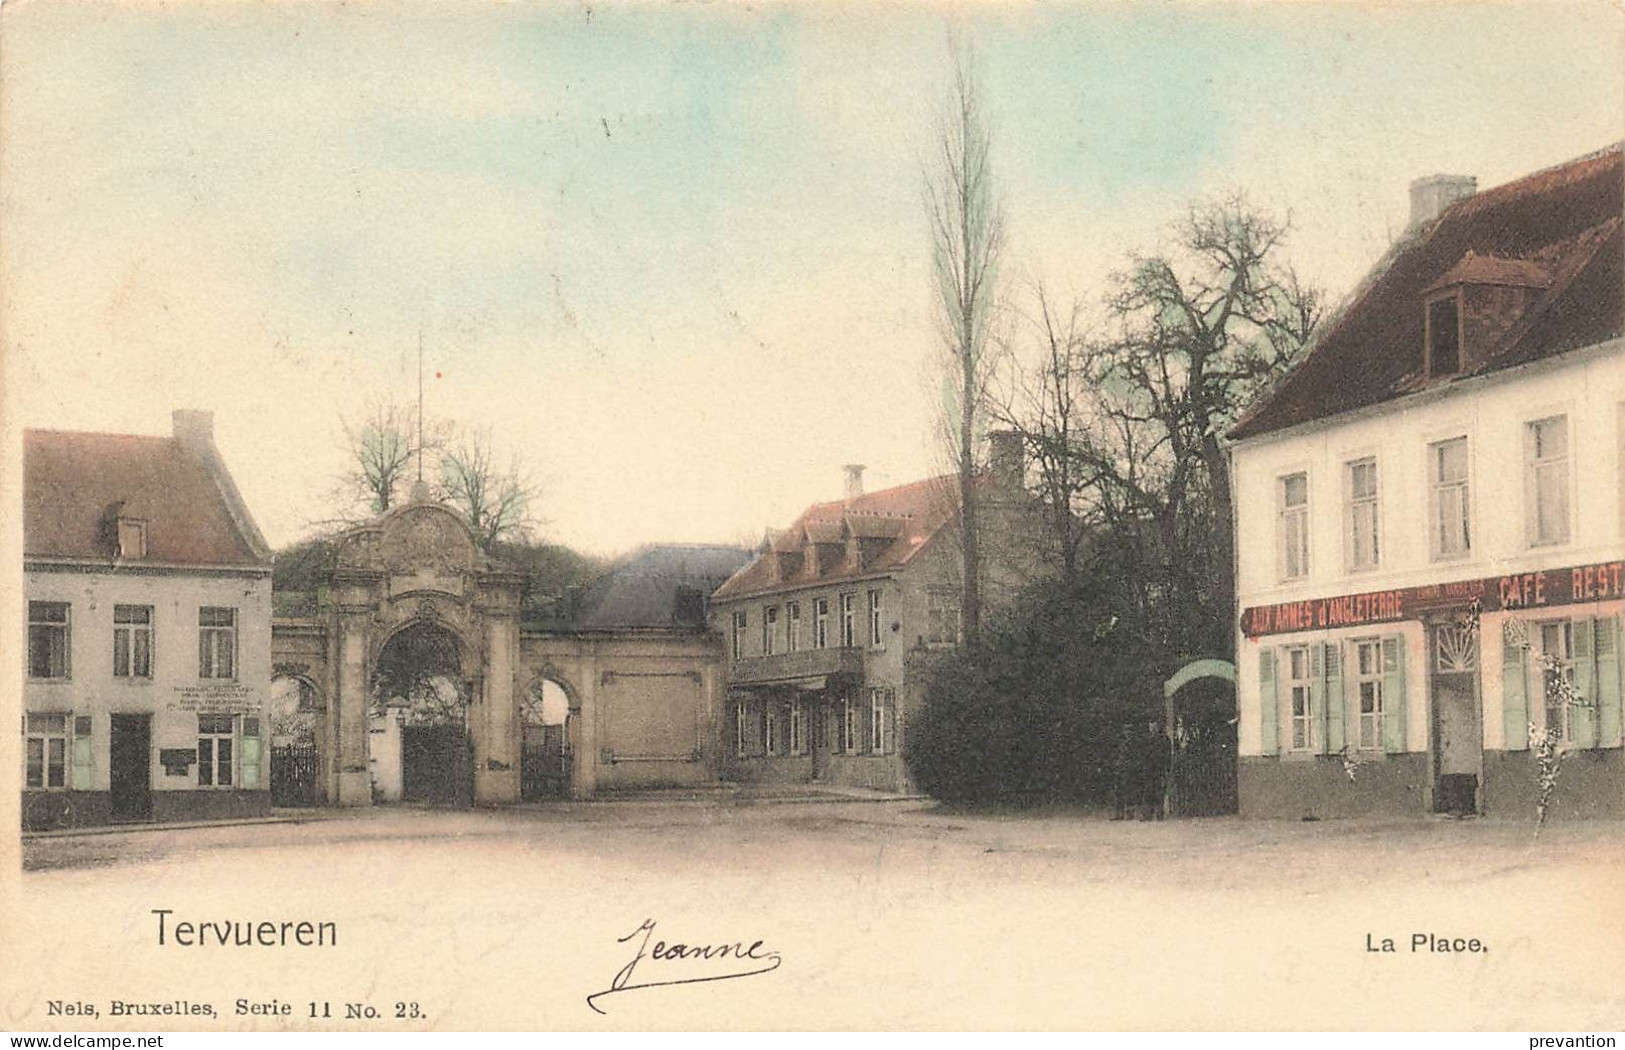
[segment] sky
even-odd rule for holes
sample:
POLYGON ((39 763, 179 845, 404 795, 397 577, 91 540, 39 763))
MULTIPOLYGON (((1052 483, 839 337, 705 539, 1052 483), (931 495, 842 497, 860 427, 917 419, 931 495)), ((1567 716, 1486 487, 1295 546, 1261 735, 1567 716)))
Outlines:
POLYGON ((1406 226, 1409 181, 1433 173, 1474 174, 1483 189, 1625 139, 1625 17, 1614 3, 1420 4, 230 3, 6 0, 0 19, 0 286, 8 439, 18 426, 165 434, 173 408, 212 409, 218 444, 267 540, 281 547, 332 516, 333 477, 343 471, 342 426, 374 398, 414 398, 421 332, 429 416, 489 428, 503 454, 522 456, 540 483, 541 537, 604 555, 652 542, 748 542, 841 490, 841 465, 863 462, 871 490, 941 471, 923 162, 948 76, 950 32, 973 46, 989 106, 995 175, 1010 225, 1002 281, 1016 317, 1036 285, 1097 305, 1129 252, 1161 250, 1189 203, 1237 191, 1293 224, 1285 255, 1337 301, 1406 226))

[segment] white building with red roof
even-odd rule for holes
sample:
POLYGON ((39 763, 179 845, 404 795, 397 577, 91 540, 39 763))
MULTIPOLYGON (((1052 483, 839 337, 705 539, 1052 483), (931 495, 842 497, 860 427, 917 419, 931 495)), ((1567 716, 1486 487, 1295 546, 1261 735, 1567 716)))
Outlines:
MULTIPOLYGON (((961 564, 958 542, 958 477, 947 474, 875 492, 863 491, 861 466, 848 466, 844 499, 809 506, 789 527, 766 538, 755 558, 710 596, 711 628, 723 636, 728 670, 728 707, 723 713, 722 776, 739 781, 818 781, 885 790, 907 789, 908 776, 900 755, 910 714, 922 699, 920 673, 930 653, 960 644, 961 564)), ((1022 461, 1018 434, 994 435, 993 468, 980 479, 984 606, 995 608, 1038 571, 1029 505, 1020 484, 1022 461)))
POLYGON ((24 434, 24 577, 27 623, 24 700, 23 818, 26 828, 264 814, 270 806, 262 713, 268 697, 271 665, 271 556, 213 442, 211 413, 177 410, 172 437, 32 430, 24 434))
POLYGON ((1621 616, 1625 603, 1625 250, 1622 147, 1616 146, 1481 193, 1472 179, 1438 175, 1412 184, 1412 224, 1290 375, 1231 431, 1237 523, 1239 782, 1242 815, 1291 817, 1432 813, 1534 816, 1540 774, 1536 744, 1548 733, 1563 754, 1553 813, 1625 816, 1625 757, 1621 750, 1621 616))

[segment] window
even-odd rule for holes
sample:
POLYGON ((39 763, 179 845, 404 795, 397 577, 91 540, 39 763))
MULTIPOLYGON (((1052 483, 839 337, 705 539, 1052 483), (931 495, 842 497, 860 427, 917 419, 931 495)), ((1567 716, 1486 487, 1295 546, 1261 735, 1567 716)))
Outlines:
POLYGON ((201 607, 199 611, 199 678, 231 679, 235 676, 236 612, 235 608, 211 607, 201 607))
POLYGON ((1357 747, 1362 750, 1381 750, 1383 746, 1382 724, 1383 710, 1383 663, 1380 639, 1363 639, 1355 641, 1354 681, 1358 707, 1357 747))
POLYGON ((775 649, 779 610, 777 606, 769 606, 764 609, 762 624, 762 655, 773 655, 775 649))
POLYGON ((802 755, 806 753, 807 745, 806 728, 806 711, 805 702, 799 698, 795 698, 790 702, 789 721, 789 752, 794 755, 802 755))
POLYGON ((829 601, 826 597, 814 600, 814 649, 827 649, 828 637, 829 601))
POLYGON ((1449 298, 1436 300, 1429 304, 1427 310, 1427 334, 1429 369, 1429 376, 1451 375, 1461 371, 1459 313, 1457 300, 1453 295, 1449 298))
POLYGON ((66 788, 67 714, 59 712, 48 713, 30 712, 25 715, 25 787, 33 789, 61 789, 66 788))
POLYGON ((1429 445, 1429 460, 1433 494, 1433 557, 1437 559, 1463 556, 1471 551, 1470 512, 1467 439, 1462 437, 1429 445))
POLYGON ((114 605, 113 674, 118 677, 152 678, 152 606, 114 605))
POLYGON ((889 692, 886 688, 870 688, 870 750, 875 754, 886 754, 889 748, 889 738, 887 713, 889 692))
POLYGON ((748 625, 746 610, 737 610, 732 615, 732 657, 736 662, 744 658, 744 637, 748 625))
POLYGON ((1375 458, 1368 457, 1346 463, 1345 490, 1347 507, 1346 536, 1348 567, 1355 572, 1380 566, 1379 509, 1377 483, 1377 467, 1375 458))
POLYGON ((117 536, 119 557, 125 559, 145 558, 147 553, 147 522, 143 520, 124 518, 118 518, 117 523, 117 536))
POLYGON ((1291 708, 1291 749, 1301 751, 1314 749, 1313 721, 1315 716, 1312 686, 1311 649, 1306 646, 1296 646, 1285 649, 1288 691, 1291 708))
POLYGON ((1303 577, 1308 574, 1309 545, 1308 528, 1308 485, 1306 472, 1299 472, 1279 478, 1279 529, 1278 538, 1281 552, 1280 573, 1282 578, 1289 580, 1303 577))
POLYGON ((855 646, 856 642, 855 613, 855 595, 851 593, 844 593, 839 596, 841 620, 841 646, 848 648, 855 646))
POLYGON ((882 631, 882 615, 881 592, 877 589, 868 591, 869 642, 872 648, 882 648, 884 644, 884 639, 882 631))
POLYGON ((1525 489, 1528 539, 1531 546, 1566 543, 1569 539, 1569 448, 1566 416, 1558 416, 1528 423, 1525 437, 1526 459, 1525 489))
POLYGON ((770 757, 778 753, 778 722, 776 704, 769 702, 764 707, 763 732, 764 753, 770 757))
POLYGON ((740 699, 735 702, 734 709, 735 735, 735 757, 745 757, 747 753, 747 720, 748 712, 746 700, 740 699))
POLYGON ((948 589, 939 588, 928 590, 926 597, 926 645, 933 647, 950 647, 958 644, 960 627, 960 606, 958 592, 948 589))
POLYGON ((29 632, 28 636, 29 676, 36 679, 65 679, 69 677, 69 606, 67 602, 29 602, 29 632))
POLYGON ((233 784, 233 765, 236 716, 232 714, 198 714, 198 785, 229 789, 233 784))
POLYGON ((1544 718, 1544 728, 1557 734, 1562 742, 1572 742, 1568 700, 1574 684, 1573 625, 1572 621, 1556 621, 1540 624, 1540 631, 1544 718))
POLYGON ((786 648, 789 653, 799 651, 800 645, 801 612, 799 602, 791 602, 786 604, 786 648))
POLYGON ((857 753, 857 729, 858 707, 850 697, 843 697, 842 702, 841 733, 840 746, 843 753, 850 754, 857 753))

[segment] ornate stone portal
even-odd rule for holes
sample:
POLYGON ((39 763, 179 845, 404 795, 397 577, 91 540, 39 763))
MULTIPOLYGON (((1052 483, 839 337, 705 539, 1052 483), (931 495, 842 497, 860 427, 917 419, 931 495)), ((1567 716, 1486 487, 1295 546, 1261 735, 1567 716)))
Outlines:
POLYGON ((273 660, 277 675, 296 678, 314 690, 322 802, 346 806, 371 805, 376 799, 374 770, 369 765, 369 732, 378 730, 373 686, 387 646, 411 646, 427 636, 452 640, 466 709, 468 772, 475 804, 517 803, 521 797, 525 734, 521 703, 545 682, 555 682, 569 698, 563 750, 568 754, 568 795, 585 799, 602 787, 692 786, 716 781, 722 648, 707 632, 656 629, 553 631, 521 627, 525 577, 485 557, 460 514, 443 504, 418 499, 340 536, 334 561, 313 617, 278 617, 273 623, 273 660))

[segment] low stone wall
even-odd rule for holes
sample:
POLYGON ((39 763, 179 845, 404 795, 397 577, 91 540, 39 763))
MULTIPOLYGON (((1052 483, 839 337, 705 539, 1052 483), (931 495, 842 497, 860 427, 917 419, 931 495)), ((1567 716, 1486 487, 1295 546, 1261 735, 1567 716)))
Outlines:
MULTIPOLYGON (((1547 818, 1625 818, 1625 753, 1615 748, 1570 751, 1564 754, 1547 818)), ((1528 751, 1487 751, 1484 756, 1485 788, 1485 816, 1511 819, 1536 819, 1538 789, 1535 757, 1528 751)))
POLYGON ((1299 760, 1268 757, 1243 757, 1238 769, 1239 810, 1241 817, 1275 819, 1426 816, 1427 812, 1427 756, 1421 752, 1373 757, 1361 763, 1351 782, 1338 756, 1315 756, 1299 760))
POLYGON ((271 798, 269 790, 189 790, 153 792, 153 820, 161 822, 236 819, 271 815, 271 798))
POLYGON ((75 791, 54 791, 24 790, 22 794, 22 828, 29 831, 50 830, 62 828, 105 825, 111 822, 111 797, 109 792, 75 791))

